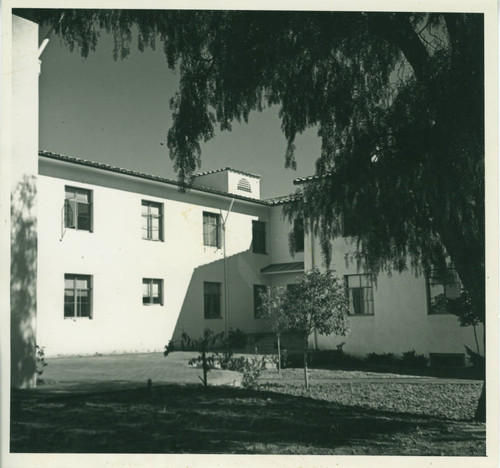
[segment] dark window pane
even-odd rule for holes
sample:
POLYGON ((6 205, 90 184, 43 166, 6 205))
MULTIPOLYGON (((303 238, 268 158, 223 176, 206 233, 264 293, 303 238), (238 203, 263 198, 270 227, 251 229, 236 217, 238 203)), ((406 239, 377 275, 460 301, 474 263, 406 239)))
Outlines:
POLYGON ((204 284, 204 318, 209 319, 221 318, 221 304, 220 283, 206 282, 204 284))
POLYGON ((351 315, 373 315, 374 313, 373 289, 371 276, 367 274, 361 274, 359 275, 346 275, 344 278, 346 288, 346 292, 349 302, 349 310, 351 315))
POLYGON ((303 252, 304 250, 304 228, 303 219, 295 219, 294 222, 294 251, 297 252, 303 252))
POLYGON ((252 239, 253 251, 255 253, 266 253, 266 240, 265 223, 260 221, 252 221, 252 233, 253 241, 252 239))

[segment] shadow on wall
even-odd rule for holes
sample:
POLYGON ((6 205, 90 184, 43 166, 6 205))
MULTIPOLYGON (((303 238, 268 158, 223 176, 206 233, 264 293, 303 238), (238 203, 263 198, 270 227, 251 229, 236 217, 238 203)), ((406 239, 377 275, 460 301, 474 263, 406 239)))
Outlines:
POLYGON ((35 386, 36 354, 36 302, 37 256, 36 176, 26 176, 14 187, 11 196, 11 387, 26 388, 35 386))
MULTIPOLYGON (((193 270, 190 281, 172 337, 176 346, 180 343, 182 333, 186 332, 190 338, 195 339, 202 337, 204 328, 208 328, 217 333, 225 330, 224 290, 224 261, 221 259, 198 267, 193 270), (219 298, 214 300, 219 303, 216 308, 219 312, 215 318, 205 318, 204 282, 219 284, 214 289, 210 288, 212 293, 220 292, 219 298)), ((266 322, 254 319, 253 290, 255 284, 266 284, 259 271, 270 262, 267 257, 257 256, 248 250, 227 257, 228 316, 228 329, 240 328, 246 333, 261 333, 267 331, 266 322)))

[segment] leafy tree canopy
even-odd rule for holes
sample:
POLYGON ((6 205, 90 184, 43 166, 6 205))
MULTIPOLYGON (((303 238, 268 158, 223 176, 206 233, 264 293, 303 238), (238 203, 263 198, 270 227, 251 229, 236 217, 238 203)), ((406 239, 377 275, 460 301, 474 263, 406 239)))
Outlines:
POLYGON ((115 40, 114 58, 127 57, 135 31, 140 51, 161 41, 169 66, 180 70, 180 88, 170 103, 174 122, 168 133, 168 147, 180 180, 189 180, 201 157, 200 143, 213 137, 216 126, 229 131, 234 120, 246 122, 250 113, 271 105, 279 105, 282 129, 288 143, 285 157, 286 165, 294 168, 294 141, 297 134, 314 125, 323 144, 316 166, 316 179, 302 186, 303 201, 288 207, 288 216, 307 215, 309 227, 319 234, 327 257, 331 238, 340 234, 342 214, 347 213, 355 220, 359 261, 374 272, 383 268, 405 269, 409 261, 415 267, 442 264, 451 257, 476 307, 478 317, 484 322, 484 53, 483 14, 323 12, 76 10, 37 10, 36 20, 52 25, 71 49, 76 46, 85 57, 97 46, 100 28, 112 32, 115 40))

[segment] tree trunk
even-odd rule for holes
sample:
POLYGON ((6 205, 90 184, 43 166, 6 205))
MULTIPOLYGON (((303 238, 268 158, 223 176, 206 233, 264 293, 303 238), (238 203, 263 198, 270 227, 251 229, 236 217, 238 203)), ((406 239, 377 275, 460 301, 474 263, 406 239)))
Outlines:
POLYGON ((281 374, 281 356, 280 339, 280 333, 277 334, 277 339, 278 357, 278 373, 281 374))
POLYGON ((208 368, 206 360, 206 353, 205 344, 203 344, 202 355, 203 376, 203 382, 204 388, 206 391, 208 384, 207 380, 208 368))
POLYGON ((305 386, 308 391, 309 389, 308 368, 307 365, 308 345, 308 336, 306 336, 304 342, 304 368, 305 386))
POLYGON ((473 329, 475 341, 476 342, 477 354, 480 355, 480 350, 477 335, 476 325, 473 325, 473 329))
POLYGON ((486 422, 486 381, 484 378, 482 390, 475 413, 474 419, 479 422, 486 422))

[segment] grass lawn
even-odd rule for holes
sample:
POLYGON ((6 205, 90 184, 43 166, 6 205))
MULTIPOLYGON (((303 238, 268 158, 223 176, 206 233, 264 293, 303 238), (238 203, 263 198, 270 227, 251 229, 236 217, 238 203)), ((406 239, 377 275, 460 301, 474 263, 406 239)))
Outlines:
POLYGON ((11 452, 109 453, 195 453, 357 455, 418 455, 485 456, 485 425, 470 421, 482 387, 480 382, 443 380, 431 382, 427 379, 374 379, 368 374, 354 376, 337 371, 311 369, 312 389, 307 393, 303 388, 301 369, 286 369, 280 378, 275 371, 266 371, 260 380, 262 386, 257 390, 219 386, 209 387, 207 391, 194 384, 153 384, 151 392, 145 386, 97 393, 59 392, 49 390, 13 391, 11 411, 11 452))

